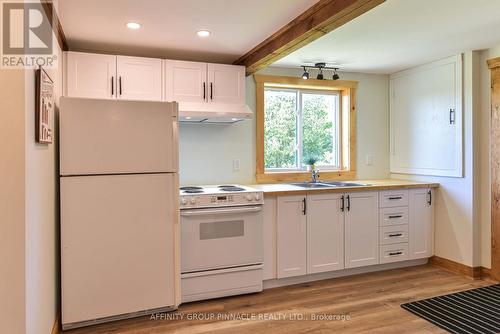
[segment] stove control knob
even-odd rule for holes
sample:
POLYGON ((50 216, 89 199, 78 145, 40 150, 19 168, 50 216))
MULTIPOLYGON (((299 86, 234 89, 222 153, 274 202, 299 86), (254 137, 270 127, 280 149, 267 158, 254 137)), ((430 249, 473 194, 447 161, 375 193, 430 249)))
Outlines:
POLYGON ((260 196, 259 194, 255 194, 255 200, 258 201, 259 201, 261 197, 260 196))
POLYGON ((191 197, 190 200, 190 204, 195 204, 196 202, 196 198, 195 197, 191 197))
POLYGON ((185 198, 181 198, 181 205, 186 205, 187 203, 187 199, 185 198))
POLYGON ((253 200, 253 196, 250 194, 249 193, 246 197, 247 201, 252 201, 253 200))

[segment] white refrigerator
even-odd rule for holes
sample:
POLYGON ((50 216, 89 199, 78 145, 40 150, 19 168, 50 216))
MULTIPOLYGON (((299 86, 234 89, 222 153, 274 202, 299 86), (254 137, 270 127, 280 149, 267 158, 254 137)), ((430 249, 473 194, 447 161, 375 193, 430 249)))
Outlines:
POLYGON ((180 300, 178 238, 179 231, 178 182, 178 118, 177 103, 104 100, 62 97, 60 105, 60 191, 61 247, 62 324, 65 329, 178 308, 180 300))

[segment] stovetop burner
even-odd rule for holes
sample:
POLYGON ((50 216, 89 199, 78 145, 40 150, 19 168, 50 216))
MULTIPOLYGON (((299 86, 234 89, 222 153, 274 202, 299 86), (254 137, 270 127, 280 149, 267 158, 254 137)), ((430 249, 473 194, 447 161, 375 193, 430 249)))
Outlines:
POLYGON ((183 193, 188 194, 201 193, 205 192, 203 190, 199 189, 195 189, 191 190, 183 190, 183 193))
POLYGON ((231 192, 235 192, 244 191, 245 189, 240 187, 232 186, 222 186, 218 188, 222 191, 231 192))
POLYGON ((186 191, 199 190, 203 190, 203 188, 199 186, 186 186, 184 187, 180 187, 180 190, 186 191))

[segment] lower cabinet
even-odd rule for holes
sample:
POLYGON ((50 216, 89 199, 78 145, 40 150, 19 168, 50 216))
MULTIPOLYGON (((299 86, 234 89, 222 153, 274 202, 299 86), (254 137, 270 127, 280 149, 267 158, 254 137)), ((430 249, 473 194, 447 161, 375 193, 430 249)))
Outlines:
POLYGON ((264 209, 264 242, 265 248, 264 279, 282 278, 409 260, 432 257, 433 253, 434 229, 433 221, 434 211, 434 193, 432 189, 422 189, 381 191, 360 191, 348 193, 328 193, 266 198, 264 209), (395 205, 392 198, 404 198, 395 205))
POLYGON ((307 273, 306 263, 307 265, 307 243, 306 239, 307 231, 306 207, 307 205, 305 196, 285 196, 278 197, 277 208, 277 277, 282 278, 303 275, 307 273))
POLYGON ((307 205, 306 209, 307 229, 307 274, 324 272, 342 269, 344 268, 344 214, 342 210, 342 194, 320 194, 316 195, 308 195, 306 200, 307 205))
POLYGON ((431 257, 434 253, 434 203, 435 201, 433 189, 421 188, 423 189, 413 189, 409 191, 409 259, 416 259, 431 257))
POLYGON ((379 264, 379 238, 378 215, 378 192, 358 192, 354 193, 346 194, 345 225, 345 268, 352 268, 376 264, 379 264))

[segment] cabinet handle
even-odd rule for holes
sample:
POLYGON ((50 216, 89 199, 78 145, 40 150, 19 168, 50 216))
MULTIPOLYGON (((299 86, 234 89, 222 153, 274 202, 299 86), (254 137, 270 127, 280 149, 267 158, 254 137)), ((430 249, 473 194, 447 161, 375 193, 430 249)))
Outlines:
POLYGON ((341 212, 344 212, 345 210, 345 206, 344 195, 342 195, 341 198, 341 212))
POLYGON ((203 99, 205 102, 206 98, 206 84, 207 83, 203 82, 203 99))
POLYGON ((390 251, 389 256, 401 255, 404 254, 400 251, 396 252, 391 252, 390 251))
POLYGON ((428 194, 428 202, 427 202, 429 206, 432 205, 432 193, 430 189, 427 194, 428 194))
POLYGON ((307 204, 306 203, 306 198, 303 198, 303 209, 302 211, 303 215, 306 215, 307 204))
POLYGON ((402 199, 402 196, 393 196, 395 197, 390 197, 387 199, 392 200, 398 200, 402 199))
POLYGON ((120 75, 119 80, 119 94, 121 97, 122 93, 122 79, 120 75))
POLYGON ((450 110, 449 108, 449 122, 451 125, 455 124, 455 109, 451 108, 450 110))
POLYGON ((210 83, 210 98, 213 102, 213 83, 210 83))
POLYGON ((351 206, 350 199, 350 195, 347 195, 347 211, 350 211, 351 206))
POLYGON ((387 217, 390 219, 393 219, 402 218, 402 215, 392 215, 387 217))
POLYGON ((390 234, 387 236, 392 237, 399 237, 403 235, 402 233, 397 233, 395 234, 390 234))
POLYGON ((114 76, 112 76, 111 79, 111 95, 114 96, 114 76))

